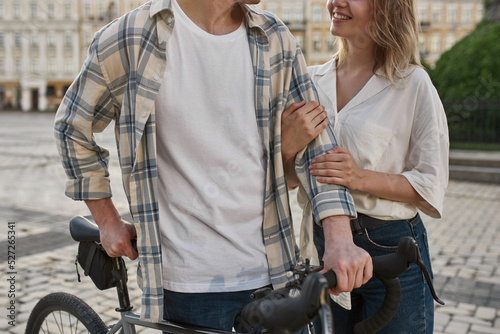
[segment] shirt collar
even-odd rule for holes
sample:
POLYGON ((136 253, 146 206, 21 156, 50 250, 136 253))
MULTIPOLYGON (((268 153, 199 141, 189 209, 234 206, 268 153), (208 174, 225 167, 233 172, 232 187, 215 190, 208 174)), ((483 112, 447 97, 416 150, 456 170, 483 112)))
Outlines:
POLYGON ((153 0, 150 7, 150 17, 152 18, 156 15, 166 10, 172 13, 172 5, 171 0, 153 0))
POLYGON ((261 8, 240 3, 240 5, 243 11, 246 18, 248 27, 251 28, 259 28, 263 30, 264 26, 270 24, 264 15, 264 13, 261 8))

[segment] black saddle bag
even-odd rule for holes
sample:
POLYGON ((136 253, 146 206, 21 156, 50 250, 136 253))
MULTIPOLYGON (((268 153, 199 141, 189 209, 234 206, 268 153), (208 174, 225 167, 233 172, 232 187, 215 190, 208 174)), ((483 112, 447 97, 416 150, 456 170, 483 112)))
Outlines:
POLYGON ((84 270, 85 276, 90 276, 90 277, 98 289, 103 290, 116 286, 119 279, 119 275, 118 271, 114 269, 113 264, 114 259, 109 256, 101 245, 92 241, 83 241, 79 243, 78 253, 76 260, 84 270))

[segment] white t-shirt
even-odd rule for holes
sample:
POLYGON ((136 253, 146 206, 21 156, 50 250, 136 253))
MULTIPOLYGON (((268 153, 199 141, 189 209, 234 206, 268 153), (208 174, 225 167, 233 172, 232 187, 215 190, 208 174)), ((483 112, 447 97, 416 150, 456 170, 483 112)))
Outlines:
POLYGON ((351 191, 357 211, 384 220, 395 220, 413 218, 418 208, 431 217, 440 218, 442 214, 445 190, 448 184, 448 167, 449 145, 447 122, 445 113, 437 92, 425 70, 421 68, 410 69, 405 74, 405 80, 397 86, 393 85, 386 79, 373 75, 357 95, 347 103, 341 111, 337 110, 336 85, 336 58, 323 65, 310 67, 309 71, 318 91, 320 101, 325 107, 329 117, 334 123, 334 131, 338 139, 339 145, 349 150, 360 168, 405 176, 416 191, 425 199, 418 203, 406 203, 379 198, 365 193, 351 191))
POLYGON ((233 32, 225 35, 212 35, 201 29, 188 18, 174 0, 173 7, 176 20, 173 34, 167 44, 167 66, 164 80, 155 103, 157 127, 160 226, 161 236, 164 289, 181 292, 205 292, 236 291, 257 288, 270 284, 267 261, 262 232, 265 183, 265 171, 263 163, 263 151, 255 115, 254 90, 254 76, 245 23, 233 32))

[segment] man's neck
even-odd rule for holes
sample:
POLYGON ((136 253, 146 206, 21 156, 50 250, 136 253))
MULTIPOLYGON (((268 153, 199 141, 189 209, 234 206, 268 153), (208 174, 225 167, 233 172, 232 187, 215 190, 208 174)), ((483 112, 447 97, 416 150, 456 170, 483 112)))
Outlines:
POLYGON ((177 0, 179 5, 187 16, 197 25, 202 29, 211 34, 216 35, 225 35, 237 29, 240 25, 243 18, 243 12, 239 4, 238 4, 233 0, 177 0))

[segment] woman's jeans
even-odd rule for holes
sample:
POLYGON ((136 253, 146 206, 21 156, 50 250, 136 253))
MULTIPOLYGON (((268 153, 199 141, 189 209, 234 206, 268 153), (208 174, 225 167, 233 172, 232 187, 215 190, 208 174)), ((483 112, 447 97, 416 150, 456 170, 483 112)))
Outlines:
MULTIPOLYGON (((434 307, 432 295, 422 272, 416 264, 411 264, 409 270, 400 276, 402 291, 402 297, 398 310, 388 325, 378 332, 386 334, 402 334, 433 333, 434 307)), ((419 247, 422 259, 432 277, 426 230, 418 214, 413 219, 392 221, 372 228, 367 228, 365 233, 353 235, 355 244, 364 249, 372 256, 384 255, 395 250, 400 239, 405 236, 411 236, 416 240, 419 247)), ((385 294, 384 287, 379 279, 373 278, 360 288, 354 289, 351 294, 352 310, 347 310, 332 301, 331 303, 334 322, 335 333, 353 333, 354 324, 374 314, 381 304, 385 294)), ((314 236, 314 241, 318 251, 319 258, 323 258, 324 250, 324 236, 322 227, 315 225, 314 236)), ((315 326, 320 331, 322 329, 315 326)))

